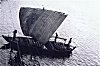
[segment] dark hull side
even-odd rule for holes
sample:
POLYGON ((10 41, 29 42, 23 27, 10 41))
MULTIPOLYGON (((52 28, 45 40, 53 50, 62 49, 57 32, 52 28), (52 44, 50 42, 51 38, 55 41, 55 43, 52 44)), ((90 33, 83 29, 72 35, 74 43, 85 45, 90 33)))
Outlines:
MULTIPOLYGON (((43 57, 58 58, 70 57, 70 53, 71 54, 73 49, 69 48, 71 49, 64 49, 60 47, 59 49, 55 48, 53 42, 49 42, 45 44, 44 45, 39 43, 40 42, 35 42, 32 38, 18 37, 17 37, 15 41, 11 41, 12 37, 8 37, 4 36, 2 37, 9 42, 9 43, 4 46, 1 47, 1 49, 6 49, 12 48, 14 50, 18 51, 23 55, 30 55, 43 57), (50 47, 50 45, 51 43, 53 47, 50 47), (44 48, 45 45, 46 48, 44 48), (11 44, 11 48, 10 46, 11 44), (19 46, 19 50, 18 48, 19 46), (6 45, 6 48, 5 47, 6 45)), ((56 44, 55 46, 57 47, 56 44)))

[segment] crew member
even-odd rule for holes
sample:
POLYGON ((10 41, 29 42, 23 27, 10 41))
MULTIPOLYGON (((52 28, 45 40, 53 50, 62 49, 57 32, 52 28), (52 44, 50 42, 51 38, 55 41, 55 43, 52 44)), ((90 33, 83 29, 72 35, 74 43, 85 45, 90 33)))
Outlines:
POLYGON ((57 37, 58 39, 58 34, 56 32, 55 40, 55 44, 56 42, 57 37))
POLYGON ((17 31, 18 30, 14 30, 13 33, 13 40, 15 40, 17 31))

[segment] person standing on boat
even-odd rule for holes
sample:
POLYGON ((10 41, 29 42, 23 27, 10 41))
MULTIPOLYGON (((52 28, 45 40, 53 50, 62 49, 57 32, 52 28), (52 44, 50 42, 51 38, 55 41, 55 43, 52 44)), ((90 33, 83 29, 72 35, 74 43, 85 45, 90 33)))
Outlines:
POLYGON ((16 46, 16 39, 15 41, 17 30, 14 30, 13 32, 13 36, 11 42, 10 43, 11 51, 12 53, 12 47, 16 46))
POLYGON ((69 44, 65 44, 66 48, 69 49, 70 49, 70 43, 72 42, 72 38, 71 37, 68 43, 69 44))
POLYGON ((18 30, 14 30, 13 33, 13 40, 15 40, 17 31, 18 30))
POLYGON ((56 44, 56 39, 58 38, 58 34, 56 32, 55 41, 54 41, 56 44))

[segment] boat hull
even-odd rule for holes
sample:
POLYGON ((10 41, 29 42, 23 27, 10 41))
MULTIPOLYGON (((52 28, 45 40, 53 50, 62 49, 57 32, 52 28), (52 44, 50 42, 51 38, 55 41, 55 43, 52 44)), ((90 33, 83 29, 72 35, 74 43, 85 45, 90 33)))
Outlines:
MULTIPOLYGON (((3 36, 4 39, 9 42, 9 43, 1 47, 1 49, 7 49, 12 48, 12 49, 21 53, 21 55, 30 55, 44 57, 57 58, 61 58, 68 57, 66 58, 70 57, 71 53, 72 53, 72 49, 70 48, 71 49, 67 49, 61 48, 63 49, 59 48, 59 50, 55 48, 53 42, 54 44, 53 40, 52 42, 49 41, 48 43, 44 44, 40 44, 39 42, 35 42, 32 38, 20 37, 16 37, 15 41, 11 41, 12 37, 3 36), (50 48, 50 46, 49 47, 46 45, 48 45, 52 44, 54 46, 50 48)), ((55 46, 57 47, 56 44, 55 46)))

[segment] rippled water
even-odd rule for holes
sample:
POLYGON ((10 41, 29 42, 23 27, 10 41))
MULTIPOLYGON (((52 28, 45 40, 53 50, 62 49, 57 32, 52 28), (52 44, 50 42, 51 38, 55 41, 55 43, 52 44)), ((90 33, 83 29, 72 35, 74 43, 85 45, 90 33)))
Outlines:
MULTIPOLYGON (((38 58, 36 59, 40 62, 41 66, 100 66, 100 62, 99 49, 99 44, 97 42, 100 40, 96 38, 98 37, 92 39, 95 39, 93 40, 90 38, 86 39, 82 39, 82 37, 80 40, 76 39, 77 40, 74 39, 75 42, 78 43, 77 48, 73 51, 73 55, 69 58, 63 59, 56 59, 42 58, 43 59, 38 58)), ((7 65, 9 55, 8 54, 8 49, 7 51, 3 50, 0 50, 0 66, 8 66, 8 63, 7 65)))
MULTIPOLYGON (((90 28, 86 22, 88 22, 87 17, 81 13, 76 11, 76 12, 73 10, 71 9, 70 8, 68 13, 69 15, 60 27, 56 32, 58 32, 59 36, 62 37, 69 39, 71 37, 73 38, 72 43, 72 44, 77 46, 77 48, 73 51, 73 55, 69 58, 63 59, 65 60, 61 59, 56 59, 42 58, 44 59, 37 58, 41 65, 42 66, 100 66, 100 38, 99 38, 100 36, 97 31, 93 28, 90 28)), ((21 32, 18 19, 17 17, 15 17, 17 15, 18 16, 17 14, 18 12, 11 8, 14 8, 14 6, 9 8, 7 7, 9 6, 5 3, 2 4, 6 6, 3 6, 3 11, 4 12, 0 12, 1 17, 0 15, 0 37, 3 34, 8 34, 10 35, 15 27, 18 31, 19 36, 21 33, 21 32), (9 10, 10 9, 12 9, 11 13, 9 10), (12 15, 14 18, 11 17, 11 15, 12 13, 12 15), (14 28, 13 26, 14 24, 14 28)), ((0 66, 10 66, 7 63, 9 55, 8 54, 8 50, 4 51, 6 50, 0 50, 0 66)), ((2 45, 6 43, 2 37, 0 39, 0 45, 2 45)), ((8 3, 11 4, 10 6, 14 5, 14 3, 8 3)), ((15 8, 16 9, 16 6, 15 8)), ((0 10, 1 11, 1 8, 0 10)))

